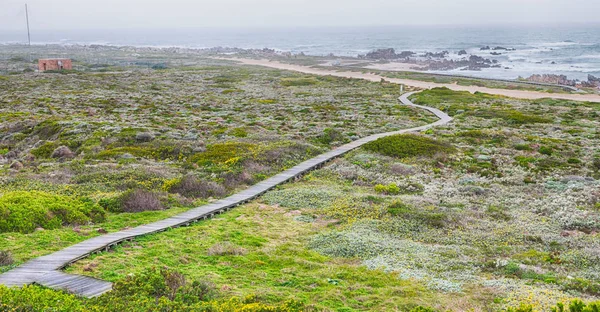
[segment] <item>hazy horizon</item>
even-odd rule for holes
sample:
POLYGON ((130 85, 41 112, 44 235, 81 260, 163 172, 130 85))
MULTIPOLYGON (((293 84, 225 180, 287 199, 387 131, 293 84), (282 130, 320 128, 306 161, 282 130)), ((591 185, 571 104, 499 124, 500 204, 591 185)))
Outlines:
MULTIPOLYGON (((426 26, 515 25, 545 25, 598 24, 597 13, 600 9, 600 2, 595 3, 581 0, 564 1, 552 0, 457 0, 451 3, 441 0, 412 0, 399 2, 390 0, 331 0, 327 1, 307 0, 263 0, 251 1, 237 0, 207 1, 173 0, 169 1, 159 0, 28 0, 31 29, 38 31, 90 30, 103 30, 202 29, 232 29, 247 28, 252 29, 336 27, 426 26)), ((18 32, 24 30, 25 12, 23 1, 8 0, 0 4, 0 32, 18 32)))

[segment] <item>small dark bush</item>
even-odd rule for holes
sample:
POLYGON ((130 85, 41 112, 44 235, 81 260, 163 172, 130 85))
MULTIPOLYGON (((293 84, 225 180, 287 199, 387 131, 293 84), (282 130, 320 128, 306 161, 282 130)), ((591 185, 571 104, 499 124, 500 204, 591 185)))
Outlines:
POLYGON ((530 151, 531 149, 531 147, 527 144, 517 144, 513 147, 517 150, 524 151, 530 151))
POLYGON ((186 197, 199 198, 220 197, 224 196, 227 192, 223 186, 215 182, 211 181, 203 181, 192 175, 186 175, 181 180, 170 187, 169 192, 173 193, 177 193, 186 197))
POLYGON ((165 208, 157 194, 146 190, 141 189, 137 189, 124 193, 120 199, 121 203, 120 212, 134 212, 153 211, 162 210, 165 208))
POLYGON ((387 156, 391 156, 400 158, 413 157, 432 157, 441 154, 446 154, 453 153, 456 149, 448 143, 438 141, 424 136, 412 134, 401 134, 382 138, 366 144, 364 148, 370 151, 376 152, 387 156))
POLYGON ((305 78, 287 78, 281 79, 280 83, 281 83, 282 86, 307 86, 314 85, 319 83, 318 80, 312 77, 307 77, 305 78))
POLYGON ((594 158, 594 160, 592 162, 591 166, 593 170, 600 171, 600 158, 594 158))
POLYGON ((541 146, 538 151, 539 151, 540 154, 548 155, 552 155, 553 151, 552 147, 545 146, 541 146))
POLYGON ((507 221, 511 220, 511 217, 509 213, 507 213, 503 207, 497 206, 492 205, 487 208, 486 212, 492 219, 499 220, 507 221))
POLYGON ((407 214, 411 212, 412 208, 406 204, 400 201, 396 201, 394 202, 388 206, 388 213, 389 213, 393 216, 401 216, 405 214, 407 214))
POLYGON ((162 63, 158 64, 156 64, 152 66, 152 69, 157 70, 163 70, 168 69, 168 66, 166 64, 162 63))
POLYGON ((241 171, 243 172, 235 173, 228 173, 223 176, 223 182, 226 188, 233 189, 241 185, 251 185, 254 180, 252 175, 245 171, 241 171))
POLYGON ((581 164, 581 160, 577 158, 569 158, 567 161, 568 165, 569 164, 577 165, 575 164, 581 164))
POLYGON ((317 142, 327 145, 331 144, 333 142, 343 142, 347 141, 347 139, 342 133, 337 130, 329 128, 327 128, 323 130, 323 134, 322 134, 318 137, 317 138, 317 142))
POLYGON ((10 265, 14 263, 14 261, 10 252, 6 251, 0 251, 0 266, 6 266, 10 265))

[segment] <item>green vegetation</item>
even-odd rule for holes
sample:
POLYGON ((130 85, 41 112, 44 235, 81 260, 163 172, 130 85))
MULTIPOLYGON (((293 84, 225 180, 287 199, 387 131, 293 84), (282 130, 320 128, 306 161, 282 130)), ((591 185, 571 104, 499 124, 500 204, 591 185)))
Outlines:
POLYGON ((204 281, 189 281, 179 272, 165 268, 151 268, 139 274, 127 277, 114 284, 113 290, 106 295, 93 299, 83 299, 73 295, 54 291, 38 286, 27 286, 20 290, 10 289, 4 286, 0 286, 0 309, 12 311, 117 311, 212 311, 217 312, 250 311, 265 311, 284 312, 303 311, 303 305, 299 302, 291 300, 271 305, 261 303, 255 296, 250 295, 241 299, 236 297, 226 298, 219 298, 219 292, 212 283, 204 281))
POLYGON ((319 83, 317 79, 313 78, 285 78, 280 81, 281 85, 284 86, 288 87, 295 86, 308 86, 315 85, 319 83))
POLYGON ((15 232, 28 233, 33 232, 36 228, 51 229, 55 229, 67 225, 81 225, 91 222, 102 222, 105 218, 105 211, 89 199, 77 199, 70 197, 51 194, 43 192, 33 191, 31 192, 23 191, 4 193, 0 198, 0 232, 15 232))
MULTIPOLYGON (((598 310, 592 302, 600 297, 598 234, 600 230, 600 166, 599 107, 595 104, 553 100, 530 101, 434 88, 415 95, 416 102, 437 107, 456 117, 452 123, 424 132, 383 138, 351 152, 293 182, 277 187, 257 200, 199 223, 135 239, 70 265, 66 272, 92 276, 116 283, 114 290, 96 299, 85 299, 37 286, 15 289, 0 288, 0 310, 37 311, 167 311, 182 310, 215 311, 501 311, 510 310, 537 311, 598 310)), ((36 75, 17 73, 0 82, 0 205, 2 214, 17 207, 27 221, 27 232, 14 227, 0 233, 0 272, 93 237, 157 221, 234 193, 342 143, 372 134, 422 125, 435 120, 429 113, 397 104, 399 88, 395 85, 238 66, 225 61, 204 59, 195 54, 164 54, 146 51, 127 67, 84 64, 75 75, 36 75), (42 227, 37 220, 42 214, 51 225, 42 227), (165 64, 163 70, 147 70, 156 64, 165 64)), ((129 52, 111 60, 115 65, 131 57, 129 52)))
POLYGON ((378 139, 363 146, 365 149, 385 155, 399 158, 416 157, 432 157, 438 155, 453 153, 456 149, 449 144, 432 139, 424 136, 412 134, 402 134, 398 135, 390 136, 378 139))

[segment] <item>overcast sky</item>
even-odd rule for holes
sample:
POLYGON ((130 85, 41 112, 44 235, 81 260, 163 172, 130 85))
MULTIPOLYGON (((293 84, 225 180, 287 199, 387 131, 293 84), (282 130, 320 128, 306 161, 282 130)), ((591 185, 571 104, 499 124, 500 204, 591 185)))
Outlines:
POLYGON ((29 3, 31 27, 38 30, 87 29, 210 27, 273 27, 320 26, 410 25, 485 24, 541 23, 548 24, 581 23, 600 23, 600 0, 20 0, 0 0, 0 31, 23 30, 25 17, 24 2, 29 3))

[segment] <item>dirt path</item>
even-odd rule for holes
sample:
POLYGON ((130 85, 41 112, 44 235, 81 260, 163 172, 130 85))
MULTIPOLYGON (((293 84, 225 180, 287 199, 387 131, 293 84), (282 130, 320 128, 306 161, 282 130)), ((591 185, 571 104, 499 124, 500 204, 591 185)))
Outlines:
POLYGON ((340 71, 330 70, 299 65, 287 64, 274 61, 236 58, 225 58, 223 59, 239 62, 246 65, 254 65, 286 70, 295 71, 308 74, 323 75, 328 75, 340 77, 363 79, 371 81, 380 81, 382 78, 391 82, 424 89, 439 87, 446 87, 452 90, 459 91, 479 92, 523 99, 535 99, 548 98, 596 102, 600 103, 600 95, 590 94, 571 94, 549 93, 533 91, 501 89, 473 86, 465 86, 454 84, 445 84, 405 79, 389 78, 374 74, 348 71, 340 71))

